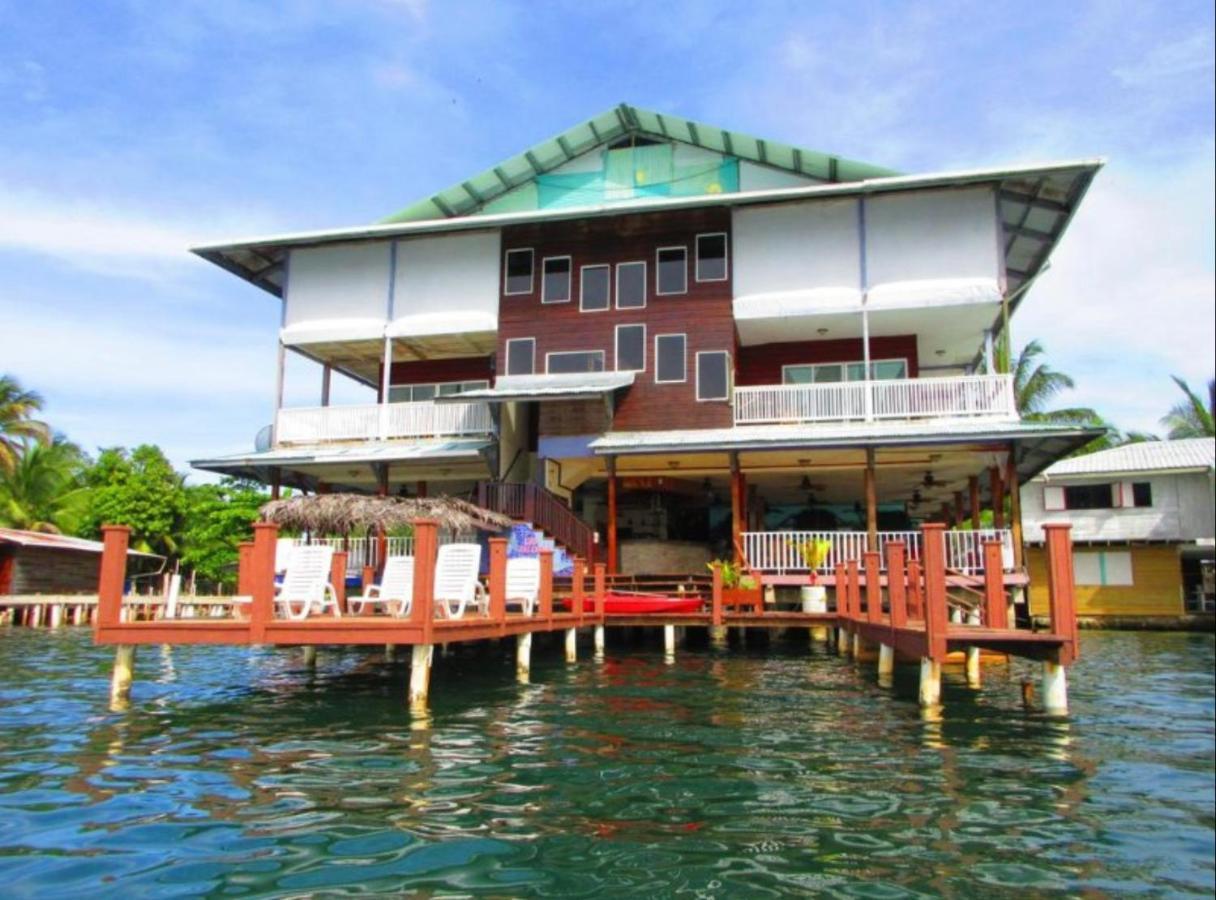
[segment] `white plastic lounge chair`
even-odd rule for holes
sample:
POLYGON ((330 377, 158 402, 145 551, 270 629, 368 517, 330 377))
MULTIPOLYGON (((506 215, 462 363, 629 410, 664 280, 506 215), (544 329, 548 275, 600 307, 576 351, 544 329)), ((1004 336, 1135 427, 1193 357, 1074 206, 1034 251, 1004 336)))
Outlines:
POLYGON ((360 614, 369 607, 374 611, 385 611, 398 618, 407 617, 411 613, 414 577, 414 558, 410 556, 388 556, 385 562, 385 567, 379 584, 369 586, 364 596, 357 598, 348 598, 348 606, 353 613, 360 614))
POLYGON ((275 575, 283 573, 286 569, 291 553, 297 544, 297 540, 294 538, 279 538, 276 540, 275 555, 275 575))
POLYGON ((486 594, 478 578, 482 548, 476 544, 464 544, 454 543, 442 545, 438 548, 435 576, 434 601, 439 611, 450 618, 457 619, 463 616, 470 603, 483 611, 486 606, 486 594))
POLYGON ((506 607, 518 606, 526 616, 534 616, 538 602, 540 579, 540 560, 536 557, 519 557, 506 560, 506 607))
POLYGON ((282 615, 295 620, 303 620, 311 614, 324 614, 328 609, 336 618, 341 615, 330 579, 334 549, 327 545, 296 545, 289 556, 286 571, 276 594, 276 603, 282 615))

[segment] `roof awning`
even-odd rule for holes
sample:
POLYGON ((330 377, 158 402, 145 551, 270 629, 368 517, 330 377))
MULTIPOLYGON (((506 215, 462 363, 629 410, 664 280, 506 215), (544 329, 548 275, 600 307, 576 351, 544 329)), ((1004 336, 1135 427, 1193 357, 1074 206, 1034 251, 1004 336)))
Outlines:
POLYGON ((567 400, 574 399, 594 399, 631 385, 635 377, 635 372, 586 372, 536 375, 499 376, 493 388, 463 392, 459 394, 437 397, 436 402, 462 402, 472 400, 481 400, 489 402, 567 400))
MULTIPOLYGON (((10 544, 26 547, 55 550, 87 552, 101 554, 104 549, 104 543, 71 536, 6 528, 0 528, 0 544, 10 544)), ((128 549, 128 556, 163 559, 161 555, 128 549)))

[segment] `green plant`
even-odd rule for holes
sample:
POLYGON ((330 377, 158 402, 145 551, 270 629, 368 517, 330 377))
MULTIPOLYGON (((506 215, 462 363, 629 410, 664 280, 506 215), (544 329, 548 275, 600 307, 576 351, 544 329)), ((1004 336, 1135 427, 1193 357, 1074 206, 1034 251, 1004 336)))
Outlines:
POLYGON ((719 567, 721 571, 723 588, 732 589, 738 587, 749 587, 743 582, 750 581, 753 588, 755 580, 748 576, 744 576, 740 565, 728 560, 716 559, 706 565, 711 574, 715 567, 719 567))

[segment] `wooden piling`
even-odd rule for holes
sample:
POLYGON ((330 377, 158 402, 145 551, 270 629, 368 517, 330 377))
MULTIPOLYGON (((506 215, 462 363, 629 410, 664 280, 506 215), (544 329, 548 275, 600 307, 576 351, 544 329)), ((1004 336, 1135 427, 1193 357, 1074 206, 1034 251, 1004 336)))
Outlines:
POLYGON ((516 669, 517 679, 524 683, 528 681, 530 673, 530 662, 532 642, 532 633, 523 633, 516 636, 516 669))
POLYGON ((429 693, 429 683, 433 657, 433 644, 417 644, 412 646, 411 670, 408 693, 408 701, 411 708, 423 708, 427 705, 429 693))
POLYGON ((111 682, 110 699, 110 706, 112 710, 121 710, 129 707, 130 693, 134 675, 134 666, 136 649, 135 645, 118 645, 115 649, 115 656, 111 682))

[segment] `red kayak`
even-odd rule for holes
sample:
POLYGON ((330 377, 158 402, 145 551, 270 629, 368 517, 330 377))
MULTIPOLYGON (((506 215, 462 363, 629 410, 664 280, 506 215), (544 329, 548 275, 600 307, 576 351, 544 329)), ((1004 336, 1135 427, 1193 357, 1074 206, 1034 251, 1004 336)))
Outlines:
MULTIPOLYGON (((688 613, 700 611, 702 604, 701 598, 670 597, 658 594, 624 593, 610 591, 605 594, 604 608, 607 615, 626 615, 680 613, 688 613)), ((595 612, 594 597, 584 596, 584 612, 595 612)))

